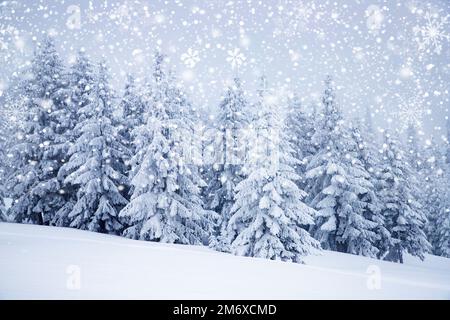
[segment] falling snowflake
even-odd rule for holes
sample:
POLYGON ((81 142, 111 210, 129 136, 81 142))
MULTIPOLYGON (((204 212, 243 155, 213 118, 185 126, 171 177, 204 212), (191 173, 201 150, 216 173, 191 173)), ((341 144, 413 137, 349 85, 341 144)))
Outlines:
POLYGON ((228 56, 226 59, 231 65, 233 69, 239 69, 240 66, 244 63, 246 59, 243 53, 241 53, 239 48, 235 48, 234 50, 228 50, 228 56))
POLYGON ((274 20, 275 27, 273 34, 275 37, 282 36, 289 38, 294 37, 298 35, 308 27, 310 20, 314 13, 315 7, 314 3, 306 3, 302 1, 295 3, 293 8, 289 1, 284 3, 280 3, 278 6, 278 16, 274 20))
POLYGON ((0 24, 0 50, 8 50, 9 48, 9 42, 13 41, 13 40, 16 36, 18 32, 17 29, 11 26, 0 24))
POLYGON ((18 35, 19 31, 14 27, 10 24, 11 17, 16 9, 17 9, 18 3, 14 1, 9 2, 5 1, 0 4, 0 51, 7 50, 10 48, 9 46, 11 42, 14 42, 18 35))
POLYGON ((110 15, 109 13, 109 18, 115 22, 116 24, 121 26, 125 29, 129 29, 132 20, 131 15, 130 8, 132 8, 132 6, 128 1, 124 3, 119 5, 119 6, 112 9, 110 15))
POLYGON ((418 93, 411 96, 407 97, 397 94, 396 95, 399 101, 399 105, 398 110, 395 114, 395 119, 398 125, 398 129, 403 132, 405 130, 410 126, 421 127, 422 125, 423 118, 426 113, 426 109, 424 107, 424 103, 423 99, 422 94, 418 93))
POLYGON ((27 114, 25 105, 26 107, 27 100, 24 98, 19 99, 13 103, 6 103, 1 106, 0 111, 0 131, 5 132, 10 129, 19 128, 19 129, 23 127, 25 118, 27 114))
POLYGON ((85 12, 86 17, 88 23, 95 23, 101 21, 109 20, 121 27, 127 30, 131 29, 133 23, 136 18, 138 12, 141 13, 143 12, 147 18, 148 11, 147 7, 141 8, 136 6, 140 5, 140 1, 136 1, 132 2, 128 0, 113 4, 109 4, 106 2, 103 3, 100 10, 94 7, 93 1, 89 1, 87 10, 85 12))
POLYGON ((99 19, 103 14, 104 13, 99 13, 94 9, 93 2, 91 1, 89 1, 88 6, 88 8, 85 13, 87 20, 89 23, 93 23, 99 20, 99 19))
POLYGON ((381 28, 385 17, 384 16, 383 9, 376 5, 371 5, 366 9, 365 14, 366 18, 366 25, 369 31, 370 32, 374 34, 378 34, 378 32, 381 28))
POLYGON ((428 52, 434 51, 436 54, 440 54, 442 50, 443 42, 446 40, 450 40, 450 34, 447 32, 449 28, 448 21, 450 15, 442 16, 436 13, 432 14, 430 12, 426 12, 424 17, 426 21, 423 26, 416 26, 413 30, 416 37, 415 39, 417 43, 420 50, 428 52))
POLYGON ((182 54, 181 57, 180 57, 184 64, 189 68, 194 68, 195 66, 200 60, 198 51, 194 50, 191 48, 189 48, 186 53, 182 54))

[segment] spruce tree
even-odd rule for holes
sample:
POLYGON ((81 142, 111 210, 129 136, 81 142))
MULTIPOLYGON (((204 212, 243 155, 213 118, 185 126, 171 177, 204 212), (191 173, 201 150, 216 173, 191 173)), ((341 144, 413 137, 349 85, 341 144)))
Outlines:
POLYGON ((442 204, 444 200, 446 185, 442 182, 445 181, 445 157, 442 153, 439 147, 435 142, 435 140, 432 136, 430 140, 423 149, 422 155, 423 157, 423 164, 419 176, 421 180, 418 190, 421 194, 422 204, 426 211, 428 221, 425 227, 425 230, 428 240, 432 246, 434 254, 436 251, 436 242, 437 218, 441 209, 442 204))
POLYGON ((311 230, 314 237, 321 242, 323 248, 343 252, 374 257, 378 254, 376 244, 378 237, 375 231, 378 225, 368 213, 369 204, 373 201, 371 191, 374 187, 370 180, 370 176, 361 161, 357 151, 357 146, 348 127, 344 126, 342 115, 338 108, 334 89, 331 77, 327 77, 325 82, 326 86, 322 100, 324 108, 324 114, 311 140, 318 146, 318 151, 312 156, 307 168, 306 176, 307 182, 307 191, 309 195, 309 204, 315 208, 318 212, 315 223, 311 230))
POLYGON ((184 114, 189 107, 184 96, 176 86, 173 79, 166 74, 163 68, 164 57, 157 52, 155 58, 151 96, 146 98, 150 105, 146 106, 146 123, 136 129, 134 143, 136 151, 131 160, 132 167, 131 176, 132 193, 130 203, 122 210, 120 215, 127 221, 129 227, 124 231, 124 235, 129 238, 170 243, 193 244, 200 244, 206 241, 210 232, 210 224, 200 196, 200 178, 184 158, 184 151, 188 146, 184 145, 180 137, 187 135, 191 132, 188 119, 184 114))
POLYGON ((6 209, 5 198, 7 197, 5 187, 5 183, 7 160, 7 155, 6 142, 4 137, 0 137, 0 221, 7 221, 7 214, 6 209))
POLYGON ((118 213, 122 207, 126 205, 127 201, 122 194, 123 187, 128 182, 123 170, 123 160, 126 156, 128 150, 119 142, 117 128, 112 125, 113 102, 113 95, 108 82, 108 75, 105 63, 100 63, 92 88, 89 92, 86 104, 77 109, 81 119, 74 130, 79 133, 75 142, 69 149, 70 160, 61 168, 68 174, 64 182, 76 190, 76 201, 68 215, 69 226, 80 229, 115 234, 121 232, 122 226, 118 218, 118 213))
POLYGON ((304 109, 298 95, 294 94, 293 98, 289 99, 288 106, 287 122, 290 140, 294 151, 294 157, 300 161, 298 165, 296 165, 296 171, 300 177, 299 185, 304 188, 305 182, 303 180, 307 164, 311 157, 316 151, 315 144, 311 141, 315 131, 314 127, 315 123, 311 115, 307 114, 304 109))
POLYGON ((279 106, 272 105, 268 95, 260 93, 260 100, 258 104, 258 117, 254 124, 256 140, 247 158, 247 164, 248 176, 236 186, 236 199, 231 209, 232 214, 227 227, 227 235, 231 244, 231 252, 237 255, 251 256, 284 261, 302 262, 302 258, 319 248, 319 243, 313 239, 303 227, 312 224, 315 211, 303 202, 306 193, 297 186, 296 182, 299 178, 294 169, 294 165, 300 162, 293 157, 293 151, 283 129, 284 125, 280 115, 279 106))
POLYGON ((122 127, 120 131, 121 135, 123 136, 124 142, 131 151, 133 147, 132 140, 132 131, 145 123, 145 103, 142 95, 137 87, 135 78, 131 75, 128 75, 126 81, 124 93, 121 100, 120 104, 120 108, 122 112, 122 127))
POLYGON ((220 221, 216 233, 216 237, 213 237, 211 246, 220 251, 229 251, 229 245, 227 238, 227 227, 231 214, 231 208, 234 203, 235 187, 244 178, 243 166, 246 143, 243 138, 243 134, 248 127, 249 123, 248 108, 248 103, 245 98, 240 79, 235 77, 233 85, 229 86, 225 95, 219 106, 219 113, 217 117, 213 146, 215 154, 215 161, 207 172, 209 176, 209 185, 206 191, 207 207, 220 215, 220 221))
POLYGON ((17 222, 45 224, 49 224, 54 213, 65 204, 59 180, 55 177, 66 156, 64 145, 62 138, 68 124, 68 114, 65 104, 67 97, 67 84, 64 73, 64 67, 51 38, 46 37, 36 50, 28 75, 24 75, 23 80, 20 85, 21 91, 17 99, 24 99, 26 116, 22 123, 17 142, 10 150, 12 157, 13 171, 9 176, 7 187, 10 197, 14 200, 10 212, 11 217, 17 222))
POLYGON ((418 192, 416 189, 417 184, 415 180, 414 174, 407 160, 407 158, 397 139, 386 132, 383 147, 383 161, 381 169, 381 187, 379 193, 380 199, 383 204, 383 210, 382 212, 386 222, 386 226, 392 237, 391 241, 386 247, 384 258, 386 260, 403 263, 403 258, 405 251, 424 260, 425 253, 430 251, 431 247, 425 236, 424 230, 427 219, 421 205, 417 200, 415 196, 418 192))
POLYGON ((438 209, 433 237, 434 253, 441 256, 445 257, 450 258, 450 187, 450 166, 448 164, 446 169, 440 180, 439 178, 440 201, 438 209))
MULTIPOLYGON (((75 143, 77 138, 81 135, 80 128, 77 124, 86 119, 86 115, 80 110, 91 104, 92 95, 95 85, 96 74, 92 64, 84 50, 79 50, 75 62, 70 67, 67 77, 67 81, 69 86, 67 93, 68 97, 65 102, 68 116, 67 129, 62 136, 64 147, 67 154, 69 150, 75 143)), ((63 193, 64 204, 60 209, 56 211, 52 220, 52 224, 58 226, 70 226, 71 221, 68 216, 77 201, 77 187, 71 184, 65 182, 65 180, 70 173, 66 171, 67 166, 62 166, 58 172, 57 177, 60 182, 63 193)), ((68 161, 68 158, 64 161, 68 161)))
POLYGON ((370 182, 367 192, 362 195, 362 201, 366 203, 365 213, 364 216, 377 224, 374 230, 378 238, 375 243, 378 250, 377 258, 380 258, 386 248, 387 244, 391 243, 391 233, 387 230, 385 220, 382 213, 383 205, 378 195, 379 190, 382 186, 381 179, 381 158, 380 158, 376 143, 375 135, 370 126, 368 127, 366 122, 362 123, 358 121, 352 127, 352 136, 356 144, 356 150, 358 158, 361 162, 364 168, 368 174, 368 178, 370 182))

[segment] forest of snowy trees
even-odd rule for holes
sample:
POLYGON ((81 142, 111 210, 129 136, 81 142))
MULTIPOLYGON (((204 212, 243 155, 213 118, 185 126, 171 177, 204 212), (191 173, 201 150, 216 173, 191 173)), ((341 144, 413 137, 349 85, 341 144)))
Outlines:
POLYGON ((111 88, 107 65, 103 62, 93 63, 83 51, 79 52, 75 63, 65 66, 51 39, 47 37, 37 48, 28 70, 11 79, 9 88, 3 95, 0 108, 22 108, 23 116, 19 121, 3 124, 0 139, 0 215, 2 221, 68 227, 118 235, 134 239, 184 244, 207 245, 214 249, 239 255, 298 262, 307 254, 323 249, 403 263, 405 253, 424 259, 426 252, 450 258, 450 120, 447 120, 447 143, 420 143, 415 127, 410 126, 405 137, 394 131, 374 130, 369 112, 361 119, 346 119, 341 110, 332 78, 326 76, 321 103, 311 110, 302 105, 300 92, 281 100, 275 98, 263 77, 254 102, 248 101, 239 77, 224 91, 217 116, 208 120, 190 101, 165 63, 164 55, 155 53, 152 72, 144 82, 138 82, 130 75, 121 96, 111 88))

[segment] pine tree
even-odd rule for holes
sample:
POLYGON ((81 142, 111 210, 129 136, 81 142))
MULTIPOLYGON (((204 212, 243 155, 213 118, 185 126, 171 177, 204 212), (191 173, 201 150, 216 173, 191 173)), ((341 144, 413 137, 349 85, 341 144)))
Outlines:
POLYGON ((405 252, 418 257, 424 260, 424 254, 429 251, 431 247, 425 236, 424 230, 427 220, 426 215, 422 210, 421 204, 417 200, 414 195, 417 194, 415 178, 412 170, 403 151, 400 147, 399 141, 389 134, 385 132, 385 141, 383 147, 384 152, 381 176, 382 184, 379 193, 380 198, 384 205, 383 212, 385 219, 387 228, 392 235, 392 239, 391 243, 387 245, 386 252, 384 259, 390 261, 403 263, 403 256, 405 252))
POLYGON ((5 181, 7 161, 6 139, 4 137, 0 137, 0 221, 7 221, 7 211, 5 202, 6 194, 5 185, 5 181))
POLYGON ((248 176, 236 186, 236 199, 231 209, 232 215, 228 223, 227 230, 232 253, 239 255, 265 258, 275 260, 302 262, 302 257, 319 248, 319 243, 312 238, 306 230, 301 227, 313 223, 313 216, 316 212, 302 201, 307 194, 297 186, 296 182, 299 178, 293 167, 299 162, 292 156, 293 152, 287 137, 283 132, 283 124, 278 114, 281 110, 276 110, 278 106, 271 105, 268 95, 260 93, 260 100, 258 104, 259 115, 255 123, 255 134, 257 138, 249 154, 247 166, 248 176))
POLYGON ((316 222, 311 231, 315 238, 321 242, 323 248, 343 252, 374 257, 379 252, 375 245, 378 238, 375 231, 379 224, 368 217, 367 211, 370 201, 370 193, 374 187, 370 181, 370 177, 358 156, 356 144, 348 128, 344 126, 341 113, 337 107, 335 92, 331 77, 327 77, 325 83, 326 87, 322 100, 324 107, 324 115, 317 128, 312 140, 318 147, 317 153, 313 155, 307 167, 306 178, 310 205, 318 211, 316 222))
POLYGON ((217 237, 212 239, 212 247, 220 251, 229 251, 229 245, 227 238, 227 227, 231 214, 231 208, 234 202, 235 190, 236 185, 244 178, 243 165, 246 144, 244 140, 243 135, 249 124, 248 111, 248 103, 244 97, 244 93, 239 78, 235 78, 233 85, 229 87, 219 107, 219 113, 217 117, 215 141, 214 142, 215 161, 212 166, 208 171, 209 179, 209 185, 206 191, 207 203, 208 208, 218 213, 220 217, 219 226, 217 232, 217 237))
POLYGON ((432 186, 428 190, 427 204, 432 210, 429 219, 427 234, 432 245, 434 254, 446 257, 450 257, 450 172, 450 164, 447 157, 450 153, 450 145, 448 142, 450 138, 450 121, 447 121, 448 139, 441 148, 432 139, 427 149, 426 155, 427 159, 426 163, 428 170, 426 171, 427 185, 432 186))
POLYGON ((29 75, 25 76, 20 86, 21 92, 17 99, 24 99, 27 114, 22 124, 18 143, 10 150, 13 157, 13 171, 7 182, 7 187, 11 197, 14 201, 9 213, 16 222, 21 222, 43 224, 49 224, 54 213, 64 205, 64 199, 56 175, 66 156, 62 141, 62 136, 67 128, 67 122, 68 113, 64 106, 67 98, 67 84, 64 78, 64 67, 51 39, 46 37, 36 50, 29 75))
POLYGON ((433 136, 424 148, 422 153, 423 159, 423 164, 419 176, 421 179, 421 183, 417 188, 421 194, 421 200, 426 213, 428 222, 425 227, 425 231, 429 242, 431 243, 434 253, 436 253, 436 240, 437 218, 439 214, 445 192, 446 186, 442 183, 444 180, 445 158, 436 144, 433 136))
POLYGON ((407 154, 408 160, 412 169, 418 174, 420 174, 423 167, 422 151, 420 146, 416 127, 410 124, 407 129, 407 140, 406 147, 408 152, 407 154))
POLYGON ((103 62, 101 63, 92 88, 89 92, 87 103, 78 109, 81 120, 74 130, 80 134, 69 150, 70 160, 61 168, 68 174, 64 182, 76 189, 77 200, 67 217, 71 227, 87 230, 108 233, 120 233, 122 226, 118 218, 118 211, 128 203, 121 193, 123 186, 128 182, 123 170, 123 160, 127 153, 126 149, 117 138, 117 128, 112 125, 113 101, 113 95, 109 86, 107 70, 103 62))
POLYGON ((446 158, 446 163, 449 164, 450 164, 450 117, 447 117, 447 121, 446 125, 447 131, 446 143, 447 147, 446 158))
MULTIPOLYGON (((68 75, 70 87, 70 108, 75 121, 77 121, 80 115, 78 111, 82 108, 91 103, 91 93, 95 86, 96 76, 94 67, 88 57, 84 50, 79 50, 75 62, 71 67, 68 75)), ((77 133, 73 132, 76 138, 77 133)), ((82 116, 81 120, 85 119, 82 116)))
MULTIPOLYGON (((2 135, 0 138, 0 221, 6 221, 6 211, 5 198, 7 197, 6 192, 5 181, 7 173, 8 160, 7 153, 7 135, 2 135)), ((0 130, 5 133, 9 131, 9 126, 5 124, 0 120, 0 126, 0 130)), ((4 115, 1 109, 0 109, 0 119, 2 119, 4 115)), ((3 107, 4 101, 0 101, 0 108, 1 108, 3 107)), ((0 97, 1 100, 1 94, 0 97)))
MULTIPOLYGON (((66 102, 66 108, 68 116, 67 121, 67 129, 62 136, 65 152, 67 155, 69 150, 75 143, 77 138, 81 135, 80 128, 77 124, 86 119, 86 114, 80 110, 91 104, 92 92, 95 86, 95 81, 96 77, 94 67, 88 57, 84 50, 79 50, 74 64, 71 66, 67 76, 67 81, 69 85, 66 102)), ((57 211, 56 211, 52 220, 52 224, 58 226, 70 226, 71 221, 68 217, 74 206, 77 201, 77 187, 71 184, 65 182, 65 180, 70 173, 66 171, 67 166, 62 166, 58 172, 57 177, 60 182, 64 200, 64 205, 57 211)), ((69 160, 68 157, 65 161, 69 160)))
POLYGON ((426 215, 430 216, 429 207, 423 205, 427 202, 426 193, 421 186, 427 187, 426 177, 424 176, 426 168, 425 160, 423 157, 423 149, 419 140, 417 129, 413 124, 410 124, 407 129, 406 150, 406 156, 408 161, 414 177, 413 181, 417 184, 414 189, 418 191, 414 196, 421 205, 423 211, 426 211, 426 215))
POLYGON ((315 146, 312 141, 312 137, 314 133, 314 126, 315 124, 313 118, 304 111, 299 96, 295 94, 288 104, 288 112, 287 119, 289 136, 294 152, 294 157, 301 161, 296 167, 296 171, 300 177, 300 186, 304 187, 303 177, 305 173, 308 162, 312 155, 315 154, 316 150, 315 146))
POLYGON ((445 158, 446 162, 442 166, 443 170, 438 170, 441 174, 438 184, 440 192, 440 205, 436 220, 435 237, 434 245, 435 253, 442 256, 450 258, 450 118, 447 118, 447 140, 444 148, 446 156, 445 158))
POLYGON ((385 226, 385 220, 382 214, 382 210, 383 206, 378 196, 378 191, 382 184, 381 181, 381 160, 375 142, 374 133, 372 130, 372 125, 367 126, 367 121, 363 122, 357 121, 351 126, 351 134, 356 146, 356 150, 355 151, 358 159, 367 173, 366 177, 370 182, 367 186, 366 192, 361 195, 361 199, 365 204, 364 216, 377 224, 373 230, 378 238, 375 242, 375 246, 379 250, 377 257, 379 258, 387 244, 391 242, 391 237, 390 233, 385 226))
POLYGON ((450 186, 450 167, 448 164, 445 171, 443 175, 439 181, 440 201, 437 214, 435 227, 434 242, 433 241, 434 249, 434 253, 441 256, 445 257, 450 258, 450 186))
POLYGON ((17 135, 23 120, 23 104, 24 100, 21 91, 23 89, 20 82, 23 81, 20 74, 15 74, 9 81, 7 88, 0 94, 0 132, 2 133, 0 136, 0 221, 9 221, 7 203, 10 201, 11 193, 8 189, 8 179, 15 169, 14 161, 11 157, 12 153, 11 154, 12 147, 19 142, 17 135))
POLYGON ((121 129, 121 134, 124 138, 124 142, 131 151, 133 147, 132 140, 132 131, 136 128, 144 124, 145 122, 144 113, 145 115, 145 104, 142 96, 139 91, 139 89, 136 85, 136 80, 132 75, 128 75, 126 82, 125 87, 124 93, 120 104, 120 108, 122 112, 123 123, 123 127, 121 129))
POLYGON ((163 71, 163 63, 164 57, 157 52, 155 56, 153 78, 154 82, 151 94, 147 99, 151 104, 146 107, 146 123, 134 131, 134 143, 136 152, 131 161, 132 167, 131 176, 132 194, 130 203, 123 209, 120 215, 126 220, 129 226, 124 232, 125 236, 129 238, 164 242, 168 243, 197 244, 204 243, 210 231, 210 224, 208 220, 208 214, 202 207, 203 203, 200 197, 200 178, 186 162, 184 151, 188 148, 180 137, 189 135, 191 131, 189 120, 185 115, 189 105, 179 89, 174 85, 173 80, 163 71))

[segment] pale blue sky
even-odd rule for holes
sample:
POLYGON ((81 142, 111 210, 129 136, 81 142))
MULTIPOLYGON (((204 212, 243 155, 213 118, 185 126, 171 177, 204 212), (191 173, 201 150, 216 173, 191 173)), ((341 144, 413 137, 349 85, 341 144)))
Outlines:
MULTIPOLYGON (((167 54, 170 63, 195 103, 210 110, 215 108, 227 82, 236 74, 242 77, 250 100, 262 73, 266 74, 270 85, 279 92, 286 90, 297 91, 308 104, 321 94, 325 74, 331 74, 335 77, 341 106, 348 116, 363 115, 365 107, 369 106, 375 116, 376 124, 388 128, 404 128, 410 118, 420 120, 426 139, 432 134, 439 138, 443 133, 444 119, 449 116, 450 39, 445 37, 434 43, 426 43, 426 24, 438 22, 450 14, 450 6, 448 1, 378 1, 374 0, 318 1, 285 0, 193 1, 127 1, 123 0, 107 1, 81 1, 19 1, 11 7, 2 6, 0 21, 2 30, 8 30, 1 37, 5 46, 0 51, 0 79, 5 87, 12 73, 30 57, 35 41, 39 41, 44 33, 52 34, 64 59, 69 63, 78 49, 84 47, 94 60, 104 57, 111 68, 114 86, 120 91, 127 71, 144 78, 149 73, 153 51, 158 48, 167 54), (231 55, 246 59, 238 68, 232 68, 231 55)), ((438 29, 443 35, 450 34, 450 16, 438 29)))

